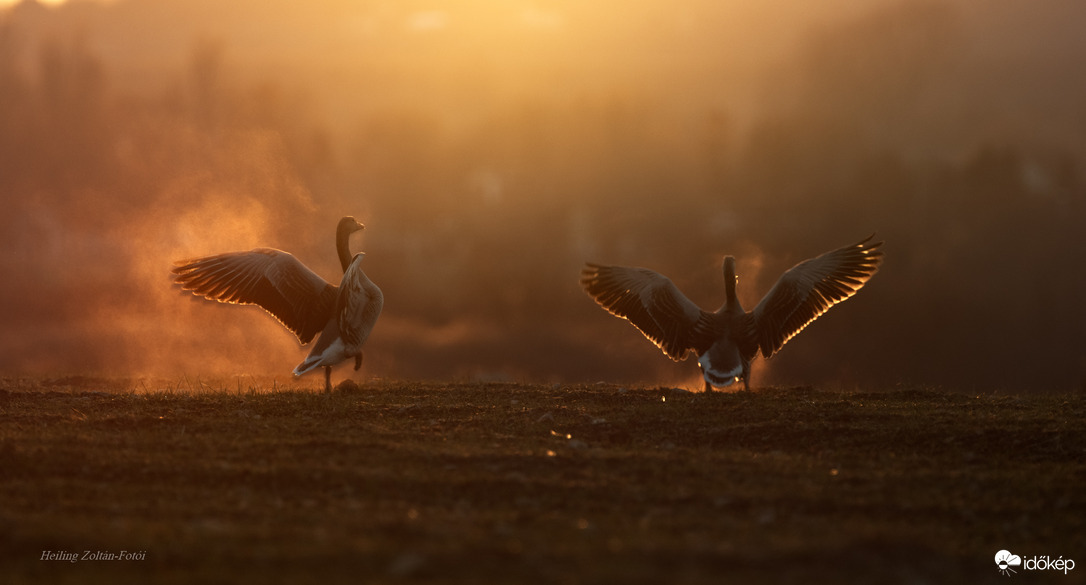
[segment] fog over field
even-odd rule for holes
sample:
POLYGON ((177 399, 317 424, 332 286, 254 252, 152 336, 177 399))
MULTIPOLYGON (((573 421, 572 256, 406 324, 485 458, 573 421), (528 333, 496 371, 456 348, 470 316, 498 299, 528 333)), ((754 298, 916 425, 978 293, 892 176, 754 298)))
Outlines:
POLYGON ((339 281, 333 234, 338 218, 351 214, 368 226, 352 243, 387 299, 358 375, 344 365, 332 377, 638 383, 700 386, 695 362, 672 363, 630 326, 600 310, 578 287, 578 273, 584 261, 643 266, 664 272, 700 306, 713 310, 723 302, 722 256, 737 256, 740 299, 749 310, 788 266, 875 233, 886 242, 884 267, 856 297, 833 309, 754 371, 754 385, 926 385, 956 389, 1072 390, 1086 387, 1086 80, 1086 5, 1075 0, 771 1, 424 2, 139 0, 75 1, 47 6, 25 1, 0 8, 0 322, 0 375, 281 375, 285 380, 307 351, 261 309, 224 306, 194 298, 170 283, 173 260, 267 245, 289 251, 328 280, 339 281))

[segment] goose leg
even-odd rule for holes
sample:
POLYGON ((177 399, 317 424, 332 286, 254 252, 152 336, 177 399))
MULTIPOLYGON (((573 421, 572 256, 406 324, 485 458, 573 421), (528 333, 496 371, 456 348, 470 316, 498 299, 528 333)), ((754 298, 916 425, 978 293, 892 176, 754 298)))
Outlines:
POLYGON ((704 382, 704 392, 709 393, 713 392, 713 388, 712 386, 707 379, 704 382))
POLYGON ((357 371, 359 370, 363 362, 363 353, 360 351, 355 357, 355 363, 354 370, 357 371))
POLYGON ((332 389, 331 387, 330 378, 331 370, 331 366, 324 366, 325 373, 325 377, 326 385, 325 392, 330 393, 332 389))

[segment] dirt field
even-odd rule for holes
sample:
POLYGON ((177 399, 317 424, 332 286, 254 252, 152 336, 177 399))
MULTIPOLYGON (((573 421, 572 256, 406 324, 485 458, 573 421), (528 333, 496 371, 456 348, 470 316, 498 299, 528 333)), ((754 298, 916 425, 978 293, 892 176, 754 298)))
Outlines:
POLYGON ((0 391, 0 578, 5 583, 314 583, 347 582, 603 583, 846 582, 897 583, 1085 583, 1086 568, 1086 400, 1081 396, 978 396, 910 388, 861 393, 798 388, 706 395, 666 389, 496 384, 343 383, 331 396, 293 386, 253 386, 242 381, 161 385, 82 378, 3 381, 0 391), (1010 578, 1000 575, 993 557, 1001 548, 1028 558, 1073 559, 1078 566, 1067 572, 1018 569, 1010 578))

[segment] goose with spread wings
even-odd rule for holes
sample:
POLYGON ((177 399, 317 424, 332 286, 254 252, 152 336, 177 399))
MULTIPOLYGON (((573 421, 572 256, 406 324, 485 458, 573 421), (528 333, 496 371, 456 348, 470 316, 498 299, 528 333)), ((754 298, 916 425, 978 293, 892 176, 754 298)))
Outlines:
POLYGON ((871 236, 856 244, 840 248, 802 262, 785 272, 752 311, 744 311, 736 295, 735 259, 731 255, 724 258, 725 302, 716 312, 709 312, 700 308, 681 293, 670 279, 650 269, 587 263, 581 274, 581 286, 601 307, 631 323, 673 360, 680 361, 693 351, 702 371, 706 391, 731 385, 739 378, 749 390, 751 361, 760 353, 765 358, 771 357, 788 341, 831 307, 855 295, 877 271, 882 260, 881 242, 871 242, 871 236))
POLYGON ((383 306, 383 292, 367 277, 360 265, 365 253, 350 255, 349 236, 365 227, 352 217, 344 217, 339 222, 336 233, 337 250, 344 273, 338 286, 327 282, 287 252, 270 248, 258 248, 250 251, 226 253, 176 262, 172 271, 182 288, 210 300, 234 304, 255 304, 266 310, 295 335, 303 345, 309 343, 319 332, 319 336, 306 359, 292 371, 296 377, 320 367, 325 369, 325 391, 331 392, 330 376, 332 367, 351 357, 355 357, 355 370, 360 369, 363 359, 362 347, 372 331, 383 306))

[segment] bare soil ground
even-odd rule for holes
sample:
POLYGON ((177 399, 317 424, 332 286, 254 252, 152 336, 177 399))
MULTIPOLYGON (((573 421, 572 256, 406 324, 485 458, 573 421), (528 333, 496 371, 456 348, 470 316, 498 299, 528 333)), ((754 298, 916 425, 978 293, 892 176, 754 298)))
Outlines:
POLYGON ((225 383, 155 390, 142 384, 85 378, 0 381, 0 580, 6 583, 441 583, 786 583, 839 582, 902 583, 1086 583, 1086 401, 1081 395, 981 396, 926 390, 847 392, 799 388, 707 395, 667 389, 467 383, 343 383, 332 393, 225 383), (1003 548, 1020 555, 1072 559, 1079 565, 1069 572, 1022 570, 1009 579, 998 572, 993 555, 1003 548), (41 560, 50 553, 60 555, 136 553, 129 560, 41 560))

